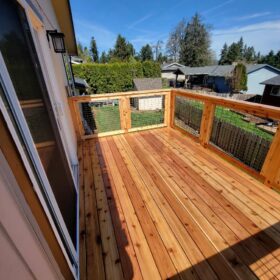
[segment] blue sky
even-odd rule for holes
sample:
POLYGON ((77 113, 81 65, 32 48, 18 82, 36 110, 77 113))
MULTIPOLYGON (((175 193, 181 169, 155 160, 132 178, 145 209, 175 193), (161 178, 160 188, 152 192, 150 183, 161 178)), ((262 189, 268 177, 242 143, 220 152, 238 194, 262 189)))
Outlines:
POLYGON ((166 41, 169 33, 180 20, 184 17, 188 20, 197 12, 201 14, 204 22, 212 27, 211 35, 212 41, 212 48, 218 55, 224 42, 230 43, 238 40, 242 35, 247 45, 253 45, 258 52, 266 53, 270 50, 280 50, 280 0, 216 0, 180 0, 176 1, 168 0, 143 0, 139 1, 127 0, 108 0, 104 1, 96 0, 70 0, 72 9, 77 40, 83 44, 88 46, 92 35, 96 38, 98 46, 100 52, 113 47, 117 34, 121 34, 127 38, 133 44, 137 51, 145 44, 153 44, 158 40, 166 41))

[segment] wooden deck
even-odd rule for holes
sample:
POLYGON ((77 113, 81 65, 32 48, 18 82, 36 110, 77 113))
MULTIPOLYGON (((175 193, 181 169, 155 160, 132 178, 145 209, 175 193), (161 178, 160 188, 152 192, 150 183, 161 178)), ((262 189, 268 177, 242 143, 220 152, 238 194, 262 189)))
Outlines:
POLYGON ((230 279, 280 279, 280 195, 237 168, 222 159, 217 155, 180 133, 169 128, 83 141, 79 148, 80 170, 80 249, 81 279, 230 279))

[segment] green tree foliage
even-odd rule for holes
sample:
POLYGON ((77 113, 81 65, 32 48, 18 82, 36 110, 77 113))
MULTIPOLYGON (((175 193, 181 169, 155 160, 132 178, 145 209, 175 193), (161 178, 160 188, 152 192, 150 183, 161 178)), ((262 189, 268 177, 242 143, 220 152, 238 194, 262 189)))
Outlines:
POLYGON ((178 62, 180 57, 181 46, 185 35, 186 24, 186 20, 184 19, 183 18, 171 32, 170 31, 169 37, 167 41, 166 48, 166 53, 170 61, 178 62))
POLYGON ((148 61, 142 62, 144 63, 134 61, 130 63, 128 62, 117 63, 99 64, 92 63, 76 65, 73 65, 73 70, 75 75, 82 78, 86 80, 90 87, 91 93, 101 93, 118 92, 129 91, 134 89, 133 80, 134 78, 153 77, 161 77, 161 72, 160 65, 154 62, 148 61))
POLYGON ((92 59, 88 50, 86 46, 85 48, 80 42, 78 42, 77 47, 78 52, 78 56, 83 59, 84 62, 92 62, 92 59))
POLYGON ((180 62, 185 65, 190 66, 204 66, 208 64, 211 60, 210 41, 210 35, 209 28, 203 23, 201 18, 199 14, 195 14, 191 20, 187 25, 185 29, 184 37, 181 44, 180 55, 180 62))
POLYGON ((98 63, 99 61, 99 56, 97 46, 96 41, 94 37, 91 38, 90 47, 90 52, 92 59, 93 62, 98 63))
POLYGON ((244 42, 242 36, 238 42, 234 42, 229 46, 228 47, 226 43, 222 48, 219 62, 220 65, 229 64, 233 64, 231 63, 235 62, 253 63, 258 61, 258 57, 253 46, 247 46, 244 42))
POLYGON ((116 40, 115 47, 114 45, 114 49, 112 52, 112 57, 109 59, 111 60, 115 59, 117 61, 128 61, 129 57, 133 55, 134 49, 132 45, 123 37, 119 34, 116 40))
POLYGON ((235 92, 246 91, 247 89, 247 75, 246 66, 242 63, 238 63, 235 67, 232 78, 232 91, 235 92))
POLYGON ((280 69, 280 52, 279 50, 276 54, 272 49, 267 55, 261 56, 259 58, 259 63, 269 64, 270 65, 280 69))
POLYGON ((101 54, 99 62, 105 64, 106 62, 107 64, 109 60, 107 55, 105 51, 104 50, 101 54))
POLYGON ((150 60, 151 62, 153 59, 153 54, 152 47, 148 44, 144 46, 143 46, 140 51, 140 57, 141 61, 146 61, 150 60))

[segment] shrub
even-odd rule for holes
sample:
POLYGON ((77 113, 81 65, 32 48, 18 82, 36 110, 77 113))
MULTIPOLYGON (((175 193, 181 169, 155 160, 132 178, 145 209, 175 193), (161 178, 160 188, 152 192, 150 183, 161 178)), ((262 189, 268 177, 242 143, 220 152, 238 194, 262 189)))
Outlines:
POLYGON ((91 93, 99 93, 120 92, 129 91, 134 89, 133 80, 134 78, 153 77, 161 77, 160 65, 157 63, 147 61, 142 63, 140 62, 99 64, 91 63, 77 65, 73 65, 74 76, 85 79, 89 85, 91 93))

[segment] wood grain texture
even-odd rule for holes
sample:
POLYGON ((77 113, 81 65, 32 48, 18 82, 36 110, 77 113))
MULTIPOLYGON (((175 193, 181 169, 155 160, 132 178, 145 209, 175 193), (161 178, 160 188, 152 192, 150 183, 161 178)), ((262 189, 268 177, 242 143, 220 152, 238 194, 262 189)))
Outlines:
MULTIPOLYGON (((115 279, 123 277, 125 279, 280 279, 280 195, 246 173, 227 162, 210 150, 203 147, 182 133, 170 128, 161 128, 154 130, 106 137, 83 142, 84 156, 92 161, 84 159, 84 179, 89 180, 87 168, 91 164, 93 188, 96 198, 91 193, 87 199, 87 190, 85 202, 90 203, 89 199, 96 199, 91 207, 97 207, 96 216, 92 215, 87 223, 100 235, 101 249, 104 255, 98 260, 87 253, 87 270, 100 267, 104 269, 104 274, 94 279, 115 279), (116 256, 120 256, 117 262, 123 274, 113 278, 116 256), (99 213, 101 207, 107 213, 99 213), (109 242, 116 245, 111 248, 109 242), (106 223, 111 220, 111 226, 106 223), (99 223, 105 220, 104 225, 99 223)), ((89 241, 86 250, 92 250, 92 245, 89 241)))

